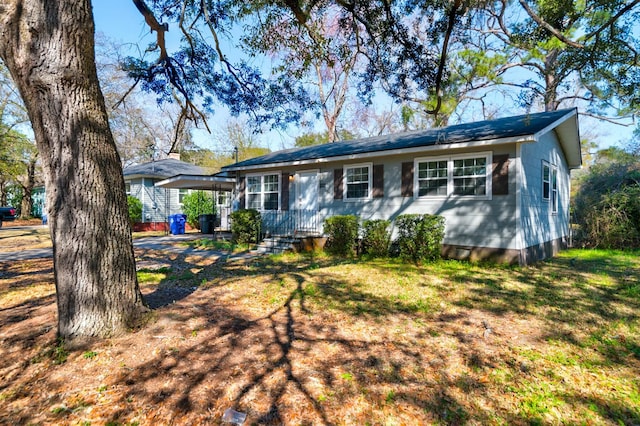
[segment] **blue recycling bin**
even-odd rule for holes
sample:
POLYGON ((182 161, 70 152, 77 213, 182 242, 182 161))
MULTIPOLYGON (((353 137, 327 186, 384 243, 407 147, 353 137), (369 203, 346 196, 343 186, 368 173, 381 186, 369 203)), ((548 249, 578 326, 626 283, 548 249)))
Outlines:
POLYGON ((174 214, 169 216, 169 223, 170 233, 174 235, 184 234, 186 227, 186 215, 182 214, 174 214))

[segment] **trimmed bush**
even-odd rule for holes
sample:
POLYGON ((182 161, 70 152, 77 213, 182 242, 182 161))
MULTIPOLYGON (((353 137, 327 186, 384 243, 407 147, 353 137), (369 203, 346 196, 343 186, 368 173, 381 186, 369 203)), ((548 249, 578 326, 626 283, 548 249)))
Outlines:
POLYGON ((347 256, 353 255, 356 247, 359 227, 358 218, 352 215, 343 215, 339 216, 334 216, 324 220, 324 233, 328 235, 327 242, 325 246, 326 251, 334 255, 347 256))
POLYGON ((444 219, 442 216, 425 214, 406 214, 398 216, 395 222, 399 235, 396 241, 399 250, 399 254, 401 258, 418 264, 424 261, 431 261, 439 258, 441 254, 441 247, 444 236, 444 219))
POLYGON ((232 212, 230 216, 232 220, 231 224, 232 238, 234 242, 241 244, 259 243, 261 227, 261 215, 256 209, 243 209, 232 212))
POLYGON ((389 231, 390 221, 386 220, 365 220, 363 223, 363 239, 362 244, 363 252, 374 257, 383 257, 387 256, 389 252, 390 240, 391 236, 389 231))
POLYGON ((129 195, 127 196, 128 210, 129 220, 131 225, 138 223, 142 221, 142 214, 143 206, 141 201, 133 196, 129 195))
POLYGON ((192 227, 196 229, 200 229, 199 216, 203 214, 215 214, 213 199, 211 192, 199 191, 195 191, 184 196, 182 202, 183 206, 182 210, 187 216, 187 223, 192 227))

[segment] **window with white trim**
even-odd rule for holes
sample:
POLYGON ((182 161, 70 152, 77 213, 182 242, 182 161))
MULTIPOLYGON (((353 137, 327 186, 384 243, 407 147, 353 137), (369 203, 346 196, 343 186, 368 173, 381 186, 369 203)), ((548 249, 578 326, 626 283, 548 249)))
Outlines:
POLYGON ((127 196, 130 196, 131 194, 131 183, 129 182, 125 182, 125 192, 127 196))
POLYGON ((265 175, 253 175, 247 176, 246 207, 250 209, 265 210, 279 210, 280 188, 280 174, 267 174, 265 175))
POLYGON ((487 198, 491 196, 490 175, 491 153, 479 153, 472 156, 460 156, 429 158, 419 158, 415 160, 415 170, 417 170, 415 181, 417 198, 422 198, 452 196, 457 196, 487 198))
POLYGON ((448 162, 446 158, 441 160, 419 162, 417 166, 418 174, 418 196, 446 196, 448 192, 448 162))
POLYGON ((188 189, 181 189, 183 188, 179 189, 178 197, 178 201, 179 205, 183 205, 183 203, 184 197, 190 193, 190 190, 188 189))
POLYGON ((371 164, 361 164, 359 165, 345 166, 344 170, 345 180, 345 199, 350 200, 365 199, 370 198, 370 195, 372 183, 372 179, 371 164))
POLYGON ((552 213, 557 213, 558 209, 558 199, 557 176, 557 168, 553 166, 551 176, 551 197, 552 209, 552 213))
POLYGON ((550 192, 551 172, 551 168, 549 164, 543 161, 542 174, 542 189, 543 199, 548 200, 550 199, 550 192))
POLYGON ((542 193, 543 199, 549 201, 551 204, 551 213, 557 213, 558 209, 558 192, 557 171, 557 167, 548 163, 543 161, 542 168, 542 193))
POLYGON ((475 158, 453 159, 453 194, 463 196, 483 196, 487 195, 487 157, 473 157, 475 158))

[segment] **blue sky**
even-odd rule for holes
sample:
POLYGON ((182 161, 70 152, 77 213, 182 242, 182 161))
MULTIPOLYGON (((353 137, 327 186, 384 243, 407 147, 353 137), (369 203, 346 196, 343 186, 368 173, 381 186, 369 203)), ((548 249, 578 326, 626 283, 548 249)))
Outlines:
MULTIPOLYGON (((143 48, 154 39, 143 19, 131 0, 93 0, 93 6, 96 31, 105 33, 109 37, 117 41, 140 44, 143 48)), ((629 139, 633 131, 633 127, 623 127, 596 120, 581 117, 581 135, 595 137, 601 147, 618 144, 629 139)), ((265 145, 275 150, 292 145, 294 136, 298 133, 293 126, 288 132, 270 132, 261 139, 265 145)), ((210 127, 215 128, 218 124, 228 121, 229 116, 222 108, 218 107, 216 116, 210 118, 209 123, 210 127)), ((205 132, 197 131, 194 136, 197 143, 202 146, 208 148, 214 147, 209 143, 212 137, 205 132)), ((177 40, 178 32, 170 30, 167 36, 170 47, 172 37, 177 40)))
MULTIPOLYGON (((101 32, 116 42, 133 43, 139 44, 142 49, 155 40, 154 34, 150 33, 141 15, 131 0, 93 0, 93 7, 96 32, 101 32)), ((271 131, 258 138, 262 145, 274 150, 291 147, 297 134, 296 129, 292 127, 287 132, 271 131)), ((215 115, 208 120, 209 127, 213 129, 221 127, 231 118, 225 107, 217 106, 215 115)), ((196 129, 193 134, 195 142, 202 147, 212 149, 220 149, 212 143, 213 137, 203 129, 196 129)), ((169 49, 178 44, 179 31, 170 27, 166 36, 169 49)), ((230 50, 227 54, 234 54, 230 50)))

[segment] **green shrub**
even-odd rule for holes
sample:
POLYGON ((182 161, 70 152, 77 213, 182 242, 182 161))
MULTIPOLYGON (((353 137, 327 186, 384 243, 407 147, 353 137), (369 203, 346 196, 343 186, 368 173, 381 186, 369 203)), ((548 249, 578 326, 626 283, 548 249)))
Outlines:
POLYGON ((423 261, 431 261, 439 258, 441 254, 441 247, 444 236, 444 220, 443 216, 424 214, 407 214, 398 216, 395 222, 399 235, 396 241, 398 246, 400 257, 404 260, 412 261, 417 264, 423 261))
POLYGON ((142 214, 143 206, 141 201, 133 196, 129 195, 127 196, 128 210, 129 220, 131 225, 138 223, 142 221, 142 214))
POLYGON ((616 249, 635 248, 640 247, 640 186, 626 186, 601 196, 600 200, 588 210, 584 214, 583 230, 588 241, 594 246, 599 248, 616 249))
POLYGON ((363 252, 375 257, 383 257, 388 255, 391 235, 389 231, 390 221, 386 220, 365 220, 363 223, 363 239, 362 244, 363 252))
POLYGON ((261 215, 256 209, 242 209, 231 213, 230 218, 231 216, 232 221, 231 225, 232 237, 235 242, 241 244, 257 243, 260 239, 261 225, 261 215))
POLYGON ((357 217, 352 215, 338 215, 324 220, 324 233, 328 235, 327 243, 324 248, 331 254, 344 256, 353 254, 356 248, 359 226, 357 217))
MULTIPOLYGON (((578 231, 574 234, 575 244, 585 246, 610 249, 627 249, 640 247, 640 156, 633 154, 629 154, 618 150, 617 155, 602 163, 594 165, 579 179, 573 205, 573 219, 578 231)), ((607 150, 613 152, 617 150, 607 150)))
POLYGON ((212 194, 210 192, 200 191, 195 191, 189 194, 188 194, 183 197, 183 211, 187 216, 187 222, 192 228, 200 229, 199 216, 203 214, 215 214, 215 212, 212 194))

